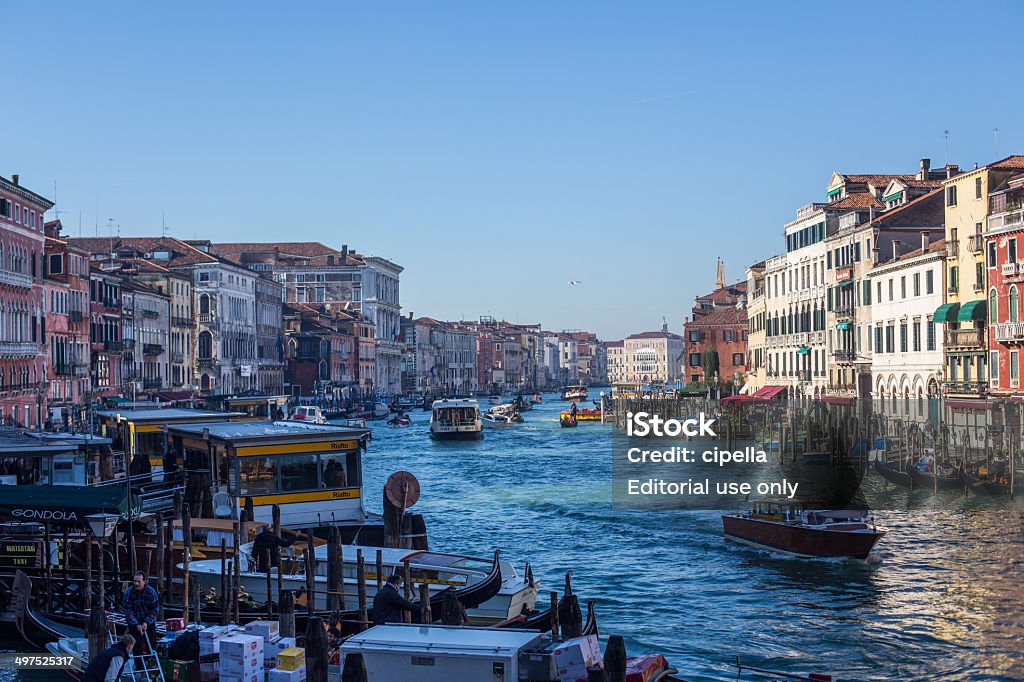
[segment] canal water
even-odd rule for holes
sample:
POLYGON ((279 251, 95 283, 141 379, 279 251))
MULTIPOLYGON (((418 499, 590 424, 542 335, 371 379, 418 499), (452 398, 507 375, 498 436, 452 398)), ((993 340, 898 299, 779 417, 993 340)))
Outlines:
MULTIPOLYGON (((689 681, 736 680, 734 661, 784 671, 829 672, 843 680, 1024 680, 1024 515, 1019 508, 993 505, 955 494, 895 491, 875 520, 890 529, 869 562, 805 560, 767 553, 723 541, 720 516, 717 512, 619 510, 611 505, 611 425, 580 423, 576 429, 560 429, 557 413, 567 405, 546 393, 543 404, 526 413, 526 423, 510 429, 491 430, 478 442, 433 442, 428 435, 428 412, 412 411, 413 426, 398 429, 377 421, 364 462, 367 506, 379 512, 382 486, 391 471, 411 470, 422 484, 422 498, 414 509, 426 517, 431 548, 484 555, 498 548, 521 569, 529 561, 544 588, 561 589, 564 573, 572 569, 574 586, 581 599, 595 598, 602 635, 622 634, 631 654, 661 652, 689 681)), ((0 673, 0 680, 51 679, 45 675, 0 673)), ((865 485, 881 488, 882 483, 870 475, 865 485)), ((0 642, 0 647, 19 650, 18 642, 0 642)))

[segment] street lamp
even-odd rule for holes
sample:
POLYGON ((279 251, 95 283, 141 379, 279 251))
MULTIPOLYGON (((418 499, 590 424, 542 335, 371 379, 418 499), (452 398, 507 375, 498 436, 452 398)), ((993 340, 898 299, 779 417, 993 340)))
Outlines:
MULTIPOLYGON (((106 646, 107 626, 105 612, 106 605, 105 598, 105 571, 104 550, 105 540, 114 532, 119 516, 114 514, 98 513, 85 516, 93 536, 97 538, 99 549, 99 601, 91 607, 87 624, 88 628, 90 657, 96 657, 106 646)), ((85 589, 91 589, 90 585, 85 589)))

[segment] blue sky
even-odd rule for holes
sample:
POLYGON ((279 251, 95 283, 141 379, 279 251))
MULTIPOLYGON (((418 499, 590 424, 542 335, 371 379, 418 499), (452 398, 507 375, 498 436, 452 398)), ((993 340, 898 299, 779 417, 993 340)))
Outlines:
POLYGON ((220 240, 315 240, 387 257, 403 265, 402 296, 404 310, 440 318, 489 315, 561 329, 593 329, 607 339, 660 326, 663 315, 678 332, 695 296, 713 286, 715 257, 723 256, 729 279, 740 278, 745 266, 781 250, 781 226, 802 204, 821 199, 830 172, 915 172, 920 157, 945 162, 943 131, 949 129, 949 161, 969 167, 1024 149, 1021 86, 1014 83, 1022 5, 945 3, 575 3, 21 3, 5 6, 4 176, 19 172, 25 186, 57 200, 68 234, 108 234, 112 223, 125 235, 159 234, 163 219, 174 236, 220 240))

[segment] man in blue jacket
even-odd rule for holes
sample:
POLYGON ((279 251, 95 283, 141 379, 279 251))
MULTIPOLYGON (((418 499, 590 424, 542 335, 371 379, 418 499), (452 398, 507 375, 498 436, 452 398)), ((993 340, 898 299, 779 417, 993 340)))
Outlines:
POLYGON ((404 582, 401 576, 397 573, 389 577, 384 586, 374 595, 372 614, 372 620, 375 626, 387 623, 401 623, 403 619, 403 611, 410 611, 414 612, 419 609, 419 604, 405 599, 401 593, 404 582))
POLYGON ((115 644, 101 652, 90 661, 81 678, 81 682, 116 682, 119 678, 122 670, 131 656, 130 652, 136 642, 131 635, 123 635, 115 644))
POLYGON ((126 590, 123 596, 122 608, 128 628, 128 633, 134 636, 135 642, 135 653, 140 654, 154 651, 155 631, 155 624, 158 617, 159 597, 155 589, 148 585, 148 579, 143 571, 138 571, 134 574, 133 585, 126 590))

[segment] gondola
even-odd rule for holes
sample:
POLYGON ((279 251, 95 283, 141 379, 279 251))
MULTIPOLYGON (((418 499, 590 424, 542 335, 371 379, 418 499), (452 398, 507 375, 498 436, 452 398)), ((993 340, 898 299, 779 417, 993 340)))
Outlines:
MULTIPOLYGON (((959 473, 959 477, 963 486, 969 489, 977 495, 997 497, 1007 497, 1011 496, 1011 487, 1008 482, 1004 482, 981 478, 966 472, 961 469, 959 473)), ((1021 483, 1015 481, 1012 496, 1024 496, 1024 490, 1021 483)))
POLYGON ((922 471, 916 466, 909 467, 909 474, 915 488, 935 489, 944 490, 958 490, 964 487, 963 482, 959 475, 955 475, 948 476, 939 474, 939 475, 922 471))
POLYGON ((892 466, 891 464, 879 459, 874 462, 875 471, 879 473, 884 479, 893 484, 909 488, 912 483, 911 475, 907 472, 900 471, 892 466))
MULTIPOLYGON (((511 628, 527 630, 534 630, 542 632, 550 630, 552 625, 551 607, 528 615, 522 615, 492 626, 498 628, 511 628)), ((587 604, 587 614, 583 626, 582 632, 583 636, 594 635, 599 635, 599 630, 595 608, 596 600, 590 599, 587 604)))

